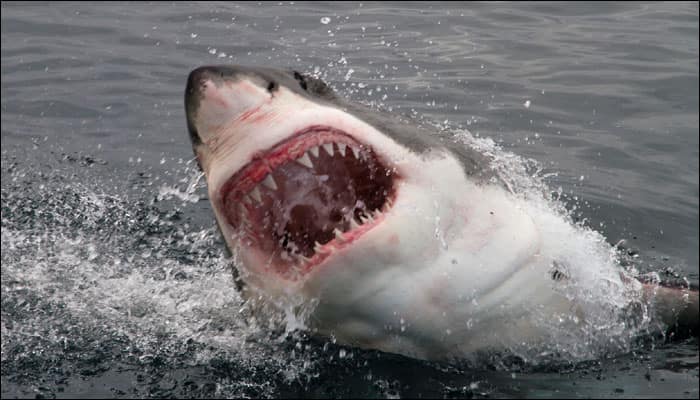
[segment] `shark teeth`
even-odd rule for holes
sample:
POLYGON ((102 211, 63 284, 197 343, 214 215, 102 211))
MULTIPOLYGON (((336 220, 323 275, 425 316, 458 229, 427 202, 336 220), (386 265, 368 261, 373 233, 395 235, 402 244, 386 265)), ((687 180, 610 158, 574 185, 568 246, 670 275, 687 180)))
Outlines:
POLYGON ((343 143, 337 143, 338 149, 339 149, 339 153, 344 157, 346 153, 346 149, 347 145, 343 143))
MULTIPOLYGON (((393 207, 393 203, 391 199, 387 197, 386 201, 381 210, 381 212, 385 212, 389 210, 393 207)), ((379 211, 378 209, 377 211, 379 211)))
POLYGON ((322 251, 322 247, 323 245, 317 241, 315 241, 314 244, 314 252, 317 253, 321 253, 322 251))
POLYGON ((277 186, 271 174, 268 174, 262 182, 263 185, 271 189, 272 190, 277 190, 277 186))
POLYGON ((304 166, 308 168, 313 168, 313 164, 310 158, 307 153, 305 153, 300 157, 295 160, 295 161, 304 166))
POLYGON ((363 225, 364 224, 368 222, 373 222, 374 220, 373 215, 372 217, 371 213, 368 215, 362 215, 360 218, 360 219, 363 225))
MULTIPOLYGON (((323 148, 328 155, 334 156, 335 152, 334 149, 334 145, 336 145, 338 149, 337 153, 344 157, 345 157, 347 153, 347 149, 350 148, 354 157, 359 160, 360 156, 360 148, 340 142, 328 142, 330 143, 325 143, 309 148, 305 154, 311 153, 314 157, 318 158, 319 154, 320 148, 323 148)), ((295 160, 301 162, 299 159, 295 160)), ((307 166, 304 162, 303 165, 307 166)), ((303 156, 299 158, 303 158, 303 156)))
POLYGON ((319 150, 318 146, 314 146, 314 147, 309 148, 309 150, 308 150, 314 157, 318 158, 319 156, 319 150))
POLYGON ((309 154, 316 158, 318 158, 320 154, 320 148, 323 148, 328 155, 332 157, 336 154, 334 148, 335 144, 338 148, 337 153, 344 157, 346 156, 348 147, 351 149, 353 155, 356 159, 360 159, 360 148, 349 145, 345 143, 337 142, 331 142, 327 143, 323 143, 319 145, 308 148, 306 152, 294 160, 300 164, 308 168, 314 168, 314 165, 309 154))
POLYGON ((257 186, 250 192, 250 197, 258 203, 261 203, 262 201, 260 192, 257 186))
MULTIPOLYGON (((359 217, 360 223, 354 218, 350 218, 349 223, 349 229, 345 232, 338 228, 333 229, 334 239, 333 240, 341 244, 346 243, 350 240, 344 236, 346 233, 361 227, 362 225, 373 222, 382 216, 383 212, 378 209, 372 211, 368 211, 359 217)), ((329 254, 333 252, 333 248, 319 242, 315 240, 313 250, 314 254, 329 254)))
POLYGON ((322 144, 322 146, 327 153, 331 156, 333 156, 334 153, 333 148, 333 143, 324 143, 326 144, 322 144))
POLYGON ((297 256, 296 254, 297 261, 301 264, 307 264, 311 259, 304 256, 305 255, 299 254, 297 256))
MULTIPOLYGON (((317 158, 320 156, 320 147, 322 147, 327 154, 332 157, 335 156, 334 145, 338 146, 337 153, 343 156, 347 155, 347 150, 349 147, 355 159, 359 159, 361 150, 360 147, 356 147, 345 143, 335 142, 329 142, 308 148, 308 150, 294 160, 299 164, 310 169, 315 169, 314 163, 309 155, 310 154, 317 158)), ((242 198, 245 203, 254 205, 262 203, 262 198, 260 190, 260 185, 258 185, 242 198)), ((272 174, 268 173, 260 183, 265 187, 273 191, 278 190, 278 186, 272 174)), ((388 201, 388 207, 392 207, 390 201, 388 201)))
POLYGON ((335 228, 333 232, 335 236, 335 239, 342 243, 346 242, 345 238, 343 237, 343 233, 340 229, 336 228, 335 228))

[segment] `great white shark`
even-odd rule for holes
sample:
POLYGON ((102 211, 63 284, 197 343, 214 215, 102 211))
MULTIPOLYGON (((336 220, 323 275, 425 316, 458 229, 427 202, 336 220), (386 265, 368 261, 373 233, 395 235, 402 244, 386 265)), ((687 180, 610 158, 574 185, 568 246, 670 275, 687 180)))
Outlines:
MULTIPOLYGON (((312 331, 331 336, 342 343, 427 359, 453 358, 488 349, 512 349, 522 345, 544 347, 557 335, 580 332, 573 340, 588 340, 596 331, 645 329, 652 320, 671 326, 698 327, 698 291, 642 283, 617 266, 599 266, 589 275, 580 264, 571 265, 565 250, 555 250, 542 217, 536 217, 523 199, 513 194, 493 171, 491 158, 482 151, 438 136, 405 120, 342 99, 321 79, 294 71, 242 66, 208 66, 195 69, 189 75, 185 97, 187 124, 193 149, 206 180, 215 218, 228 246, 236 256, 236 267, 245 297, 280 304, 291 298, 313 304, 306 323, 312 331)), ((553 215, 553 223, 569 224, 553 215)))

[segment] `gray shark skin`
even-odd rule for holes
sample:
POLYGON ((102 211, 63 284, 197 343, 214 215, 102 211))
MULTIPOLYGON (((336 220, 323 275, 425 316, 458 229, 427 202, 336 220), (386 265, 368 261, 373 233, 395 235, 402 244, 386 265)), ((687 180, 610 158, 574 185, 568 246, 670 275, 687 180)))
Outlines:
POLYGON ((581 234, 565 219, 510 192, 496 176, 489 157, 469 146, 441 139, 434 133, 400 119, 342 99, 323 80, 294 71, 242 66, 207 66, 190 72, 185 93, 187 124, 195 155, 207 181, 209 196, 219 228, 236 261, 236 267, 244 296, 281 308, 305 305, 309 311, 300 324, 319 334, 332 336, 342 343, 425 359, 461 358, 478 351, 552 348, 563 353, 578 354, 580 341, 628 343, 631 337, 658 324, 698 329, 698 292, 687 288, 674 289, 639 282, 608 259, 610 246, 593 237, 578 245, 581 234), (591 256, 577 256, 566 243, 591 256), (610 326, 602 335, 599 327, 610 326))

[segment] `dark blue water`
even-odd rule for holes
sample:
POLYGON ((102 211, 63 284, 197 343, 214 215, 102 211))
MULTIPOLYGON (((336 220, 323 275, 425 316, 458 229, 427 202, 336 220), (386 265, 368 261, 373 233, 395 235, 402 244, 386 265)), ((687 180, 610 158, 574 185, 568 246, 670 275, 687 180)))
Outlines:
POLYGON ((56 396, 301 397, 355 396, 376 397, 625 397, 629 396, 698 397, 698 339, 671 342, 645 337, 626 354, 603 354, 595 360, 560 360, 534 365, 509 356, 495 356, 476 365, 436 364, 335 345, 297 333, 286 336, 255 319, 233 288, 230 271, 193 158, 185 125, 183 94, 188 71, 203 64, 226 63, 288 67, 321 75, 346 97, 414 118, 417 123, 440 125, 446 137, 463 128, 501 144, 504 154, 514 154, 562 197, 575 218, 605 235, 612 244, 626 238, 630 263, 639 269, 698 281, 698 3, 453 4, 389 3, 351 4, 291 3, 182 5, 2 4, 2 367, 2 397, 56 396))

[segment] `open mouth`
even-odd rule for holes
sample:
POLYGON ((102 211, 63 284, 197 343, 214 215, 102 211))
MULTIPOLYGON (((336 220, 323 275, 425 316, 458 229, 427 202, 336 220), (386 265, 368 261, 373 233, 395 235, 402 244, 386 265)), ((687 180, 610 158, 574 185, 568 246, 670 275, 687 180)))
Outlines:
POLYGON ((382 220, 392 204, 397 173, 385 164, 369 146, 360 143, 342 131, 325 127, 311 127, 280 143, 264 153, 254 156, 253 160, 233 175, 221 189, 224 213, 229 223, 240 233, 243 245, 255 248, 264 255, 267 264, 283 276, 292 277, 295 273, 306 272, 337 250, 350 244, 382 220))

